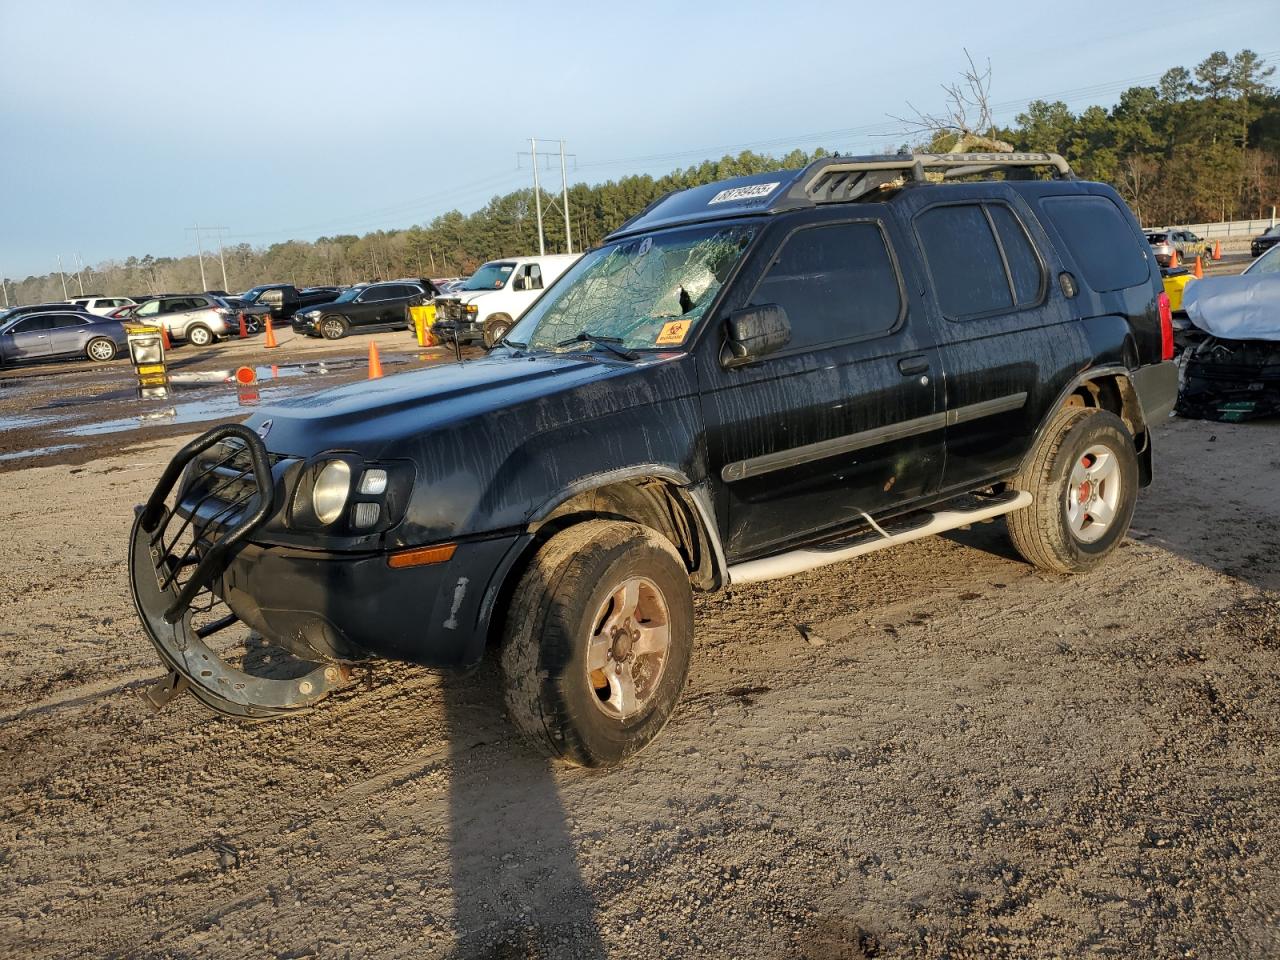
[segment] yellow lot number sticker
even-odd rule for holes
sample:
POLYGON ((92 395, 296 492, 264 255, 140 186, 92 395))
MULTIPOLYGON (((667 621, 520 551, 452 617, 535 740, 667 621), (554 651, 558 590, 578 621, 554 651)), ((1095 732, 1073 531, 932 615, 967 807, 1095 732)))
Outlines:
POLYGON ((678 320, 665 323, 661 329, 655 341, 655 345, 678 345, 683 343, 687 336, 692 325, 692 320, 678 320))

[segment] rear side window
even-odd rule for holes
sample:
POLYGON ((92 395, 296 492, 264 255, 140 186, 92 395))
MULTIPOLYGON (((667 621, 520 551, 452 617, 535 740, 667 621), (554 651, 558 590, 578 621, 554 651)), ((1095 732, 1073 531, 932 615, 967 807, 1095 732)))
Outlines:
POLYGON ((1096 292, 1105 292, 1143 285, 1150 282, 1149 267, 1143 247, 1138 244, 1128 221, 1114 203, 1106 197, 1086 196, 1047 197, 1040 201, 1041 208, 1061 235, 1065 244, 1083 275, 1084 282, 1096 292))
POLYGON ((960 204, 933 208, 920 213, 915 222, 917 235, 923 248, 939 305, 944 315, 954 319, 1012 310, 1014 305, 1008 277, 990 225, 980 204, 960 204))
POLYGON ((1043 268, 1023 225, 1011 209, 1003 204, 989 204, 986 208, 997 231, 1007 262, 1017 307, 1029 306, 1040 301, 1043 289, 1043 268))
POLYGON ((792 339, 787 349, 801 349, 887 333, 896 325, 902 309, 898 276, 879 226, 872 221, 807 227, 789 236, 751 297, 751 305, 778 304, 786 310, 792 327, 792 339))

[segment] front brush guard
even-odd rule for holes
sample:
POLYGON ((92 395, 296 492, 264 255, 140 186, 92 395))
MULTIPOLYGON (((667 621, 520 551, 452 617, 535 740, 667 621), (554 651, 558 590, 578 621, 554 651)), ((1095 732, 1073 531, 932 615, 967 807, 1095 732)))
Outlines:
POLYGON ((243 541, 270 518, 275 506, 275 487, 269 455, 257 434, 242 425, 232 424, 212 429, 182 448, 166 468, 146 504, 137 509, 129 546, 129 569, 132 594, 142 624, 171 676, 154 688, 148 698, 157 709, 187 686, 196 698, 216 711, 237 717, 263 719, 308 709, 348 678, 346 669, 336 665, 321 665, 300 678, 280 679, 255 676, 227 664, 204 640, 239 620, 232 611, 198 628, 192 623, 195 612, 208 612, 224 602, 211 590, 243 541), (187 484, 188 489, 201 479, 209 479, 210 491, 180 512, 167 506, 167 500, 189 464, 212 447, 230 439, 232 453, 213 464, 187 484), (251 472, 253 488, 201 518, 201 512, 221 490, 242 486, 251 472), (234 442, 242 444, 250 462, 247 470, 234 464, 240 449, 234 442), (242 514, 231 523, 237 508, 242 514))

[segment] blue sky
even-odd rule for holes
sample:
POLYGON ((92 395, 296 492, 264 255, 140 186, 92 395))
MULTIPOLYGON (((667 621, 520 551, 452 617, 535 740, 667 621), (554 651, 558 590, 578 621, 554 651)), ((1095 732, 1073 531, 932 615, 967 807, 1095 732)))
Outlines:
POLYGON ((228 226, 228 240, 254 243, 411 225, 453 208, 469 211, 530 179, 515 157, 531 136, 566 139, 578 165, 574 180, 598 181, 634 172, 654 173, 748 147, 780 152, 795 145, 865 152, 895 146, 905 138, 891 115, 941 108, 940 82, 955 80, 964 64, 962 47, 992 61, 998 120, 1010 120, 1032 97, 1061 97, 1074 108, 1113 102, 1118 91, 1181 64, 1191 67, 1214 49, 1251 48, 1280 63, 1280 23, 1273 0, 1221 0, 1160 15, 1159 5, 1082 0, 1051 14, 1049 6, 1017 2, 880 5, 791 2, 506 3, 386 2, 175 3, 0 0, 0 275, 17 278, 54 269, 56 255, 95 263, 132 254, 179 255, 195 252, 188 225, 228 226))

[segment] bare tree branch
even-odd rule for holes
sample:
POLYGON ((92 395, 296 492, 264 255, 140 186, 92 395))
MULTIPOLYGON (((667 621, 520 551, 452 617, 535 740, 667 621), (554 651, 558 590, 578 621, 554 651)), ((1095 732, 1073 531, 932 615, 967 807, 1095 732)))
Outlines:
POLYGON ((915 113, 915 118, 891 117, 905 124, 910 132, 928 136, 931 141, 943 136, 954 136, 957 140, 948 152, 959 153, 971 151, 1012 152, 1014 146, 997 138, 995 125, 991 110, 990 93, 992 70, 989 59, 983 69, 979 69, 968 49, 963 49, 969 66, 958 82, 940 84, 946 98, 943 112, 936 114, 924 113, 908 101, 907 106, 915 113))

